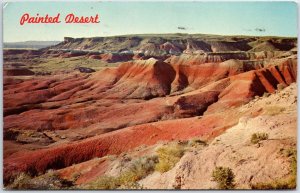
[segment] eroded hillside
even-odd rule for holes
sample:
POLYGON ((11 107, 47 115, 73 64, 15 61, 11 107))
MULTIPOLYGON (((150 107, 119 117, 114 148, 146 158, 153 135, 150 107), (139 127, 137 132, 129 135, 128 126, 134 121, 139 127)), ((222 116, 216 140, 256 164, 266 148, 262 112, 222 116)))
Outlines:
MULTIPOLYGON (((230 37, 180 34, 160 36, 133 36, 77 39, 65 38, 64 42, 50 48, 39 50, 4 50, 4 183, 13 188, 20 174, 28 176, 27 184, 34 188, 32 184, 35 179, 48 179, 49 169, 70 187, 84 188, 100 177, 117 176, 123 173, 117 169, 112 169, 122 162, 125 154, 135 157, 143 157, 150 153, 155 157, 156 148, 164 144, 188 144, 193 139, 203 140, 206 146, 184 147, 187 151, 172 170, 160 173, 151 169, 134 181, 125 181, 144 188, 176 188, 199 189, 214 188, 215 184, 211 180, 211 172, 216 165, 230 167, 236 175, 236 188, 255 188, 253 184, 280 179, 290 175, 288 156, 281 158, 277 153, 282 149, 295 149, 296 137, 296 111, 297 45, 296 39, 273 37, 230 37), (249 142, 252 134, 260 131, 268 134, 268 139, 255 145, 249 142), (281 135, 284 126, 289 127, 289 131, 281 135), (280 172, 276 173, 271 168, 276 166, 280 172), (83 170, 87 164, 89 169, 83 170), (277 129, 272 129, 275 123, 277 129)), ((124 188, 125 184, 118 183, 114 188, 124 188)), ((154 165, 159 163, 158 159, 151 158, 154 165)), ((128 168, 126 162, 120 168, 128 168)))

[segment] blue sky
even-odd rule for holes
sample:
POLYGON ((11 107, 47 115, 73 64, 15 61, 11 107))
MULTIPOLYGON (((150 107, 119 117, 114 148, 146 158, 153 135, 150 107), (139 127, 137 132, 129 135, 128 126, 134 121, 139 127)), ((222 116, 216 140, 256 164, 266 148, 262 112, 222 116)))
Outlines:
POLYGON ((138 34, 179 33, 193 33, 231 35, 249 35, 264 36, 268 35, 281 36, 297 36, 297 4, 293 2, 50 2, 10 2, 3 9, 4 42, 12 42, 34 40, 63 40, 64 36, 77 37, 84 37, 107 36, 130 34, 138 34), (24 13, 28 13, 33 16, 37 14, 44 15, 48 14, 54 16, 58 13, 61 13, 60 19, 63 21, 60 24, 26 24, 22 26, 19 23, 21 17, 24 13), (64 18, 68 13, 73 13, 79 16, 91 16, 98 13, 100 16, 100 24, 66 24, 63 22, 64 18), (185 29, 177 29, 182 26, 185 29))

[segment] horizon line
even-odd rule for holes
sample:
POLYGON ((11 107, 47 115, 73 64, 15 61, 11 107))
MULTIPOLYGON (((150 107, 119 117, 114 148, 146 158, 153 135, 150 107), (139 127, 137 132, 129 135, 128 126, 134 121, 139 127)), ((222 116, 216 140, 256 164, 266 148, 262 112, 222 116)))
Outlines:
MULTIPOLYGON (((289 36, 271 35, 250 35, 234 34, 236 35, 228 34, 224 35, 220 34, 212 34, 194 33, 146 33, 142 34, 122 34, 118 35, 100 36, 81 37, 63 36, 65 37, 63 38, 68 37, 76 39, 81 39, 96 38, 113 37, 132 36, 149 36, 154 35, 152 36, 159 35, 185 35, 190 36, 197 35, 218 36, 231 37, 235 36, 250 37, 261 37, 280 38, 298 38, 299 34, 296 36, 289 36)), ((61 42, 65 40, 27 40, 25 41, 7 42, 3 41, 3 43, 12 43, 27 42, 31 42, 35 41, 40 42, 44 41, 47 42, 54 41, 61 42)))

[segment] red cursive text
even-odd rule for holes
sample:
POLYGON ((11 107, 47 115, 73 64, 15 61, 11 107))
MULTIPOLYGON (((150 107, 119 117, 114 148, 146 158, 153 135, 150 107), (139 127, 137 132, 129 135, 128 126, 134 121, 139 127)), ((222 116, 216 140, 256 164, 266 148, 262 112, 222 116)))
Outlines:
MULTIPOLYGON (((28 24, 47 23, 45 24, 52 23, 61 23, 60 18, 60 13, 59 13, 55 16, 49 16, 47 13, 45 16, 41 16, 38 14, 35 15, 37 16, 31 16, 27 13, 24 13, 20 19, 20 25, 28 24)), ((97 14, 94 16, 77 16, 72 13, 69 14, 65 16, 65 23, 99 23, 99 15, 97 14)))
POLYGON ((97 14, 94 16, 84 17, 86 16, 79 16, 81 17, 76 16, 73 14, 68 14, 65 18, 65 22, 68 23, 99 23, 99 15, 97 14))
POLYGON ((36 17, 31 17, 28 13, 24 13, 26 14, 23 14, 20 20, 20 25, 24 25, 26 23, 59 23, 62 21, 59 21, 60 14, 58 12, 57 16, 53 17, 47 15, 43 17, 38 15, 37 13, 36 17))

